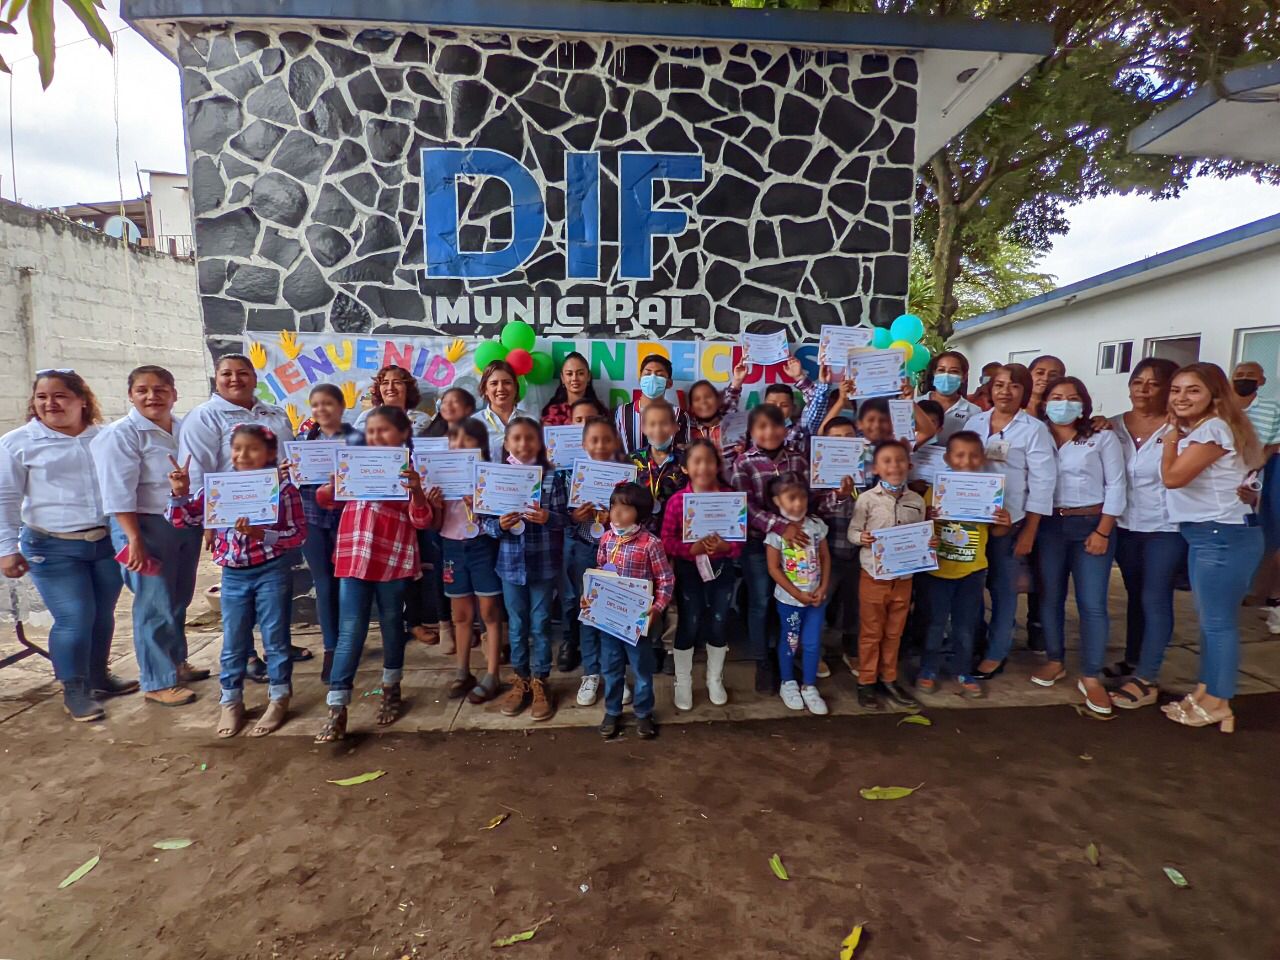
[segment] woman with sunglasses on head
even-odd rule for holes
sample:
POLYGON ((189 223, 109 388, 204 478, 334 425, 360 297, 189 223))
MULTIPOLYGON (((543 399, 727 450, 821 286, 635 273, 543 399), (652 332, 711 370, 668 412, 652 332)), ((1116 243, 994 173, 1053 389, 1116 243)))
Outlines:
POLYGON ((102 720, 105 714, 97 699, 134 692, 139 683, 122 681, 108 673, 108 662, 114 627, 114 608, 123 585, 112 547, 91 448, 102 418, 95 396, 83 379, 72 370, 39 370, 28 400, 28 423, 0 437, 0 573, 15 579, 29 572, 42 599, 54 618, 48 644, 56 678, 63 686, 65 711, 77 722, 102 720))

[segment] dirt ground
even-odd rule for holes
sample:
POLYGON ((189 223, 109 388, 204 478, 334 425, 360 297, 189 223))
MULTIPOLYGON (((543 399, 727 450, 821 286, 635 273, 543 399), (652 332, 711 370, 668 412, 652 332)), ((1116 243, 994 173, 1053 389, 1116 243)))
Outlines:
POLYGON ((1240 733, 1177 728, 1152 709, 1114 722, 1083 721, 1070 706, 933 712, 933 726, 902 725, 898 715, 667 726, 658 741, 602 741, 589 729, 365 735, 320 748, 299 736, 225 742, 175 736, 160 721, 87 740, 81 727, 7 723, 0 761, 4 813, 0 821, 0 955, 9 958, 273 958, 528 957, 582 958, 833 957, 854 923, 866 924, 858 958, 1271 959, 1280 955, 1277 893, 1280 693, 1239 698, 1240 733), (864 801, 860 787, 921 784, 918 793, 897 801, 864 801), (495 950, 492 940, 527 929, 549 917, 532 940, 495 950), (102 862, 63 891, 58 882, 96 852, 102 862), (325 781, 381 769, 384 778, 348 788, 325 781), (161 852, 151 844, 167 836, 191 838, 187 849, 161 852), (1191 886, 1178 890, 1161 871, 1166 864, 1183 872, 1191 886), (777 880, 767 864, 778 853, 792 879, 777 880), (1097 867, 1086 856, 1090 842, 1101 852, 1097 867))

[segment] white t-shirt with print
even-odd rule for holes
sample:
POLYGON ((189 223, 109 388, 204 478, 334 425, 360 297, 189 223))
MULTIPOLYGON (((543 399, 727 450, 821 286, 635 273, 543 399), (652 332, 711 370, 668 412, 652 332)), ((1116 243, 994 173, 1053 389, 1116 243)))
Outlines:
MULTIPOLYGON (((765 543, 781 551, 781 563, 784 574, 792 585, 802 592, 811 592, 821 584, 822 576, 820 556, 820 543, 828 536, 828 526, 824 521, 812 516, 807 516, 802 526, 803 532, 809 536, 809 543, 803 547, 790 547, 779 534, 771 533, 766 536, 765 543)), ((788 605, 804 606, 780 585, 775 584, 775 599, 788 605)))
POLYGON ((1167 490, 1166 501, 1170 521, 1178 523, 1197 522, 1211 522, 1243 524, 1251 509, 1240 500, 1237 491, 1248 471, 1235 446, 1235 441, 1229 426, 1221 419, 1216 417, 1205 421, 1178 442, 1178 453, 1183 453, 1191 444, 1212 443, 1220 446, 1228 452, 1212 463, 1184 487, 1167 490))

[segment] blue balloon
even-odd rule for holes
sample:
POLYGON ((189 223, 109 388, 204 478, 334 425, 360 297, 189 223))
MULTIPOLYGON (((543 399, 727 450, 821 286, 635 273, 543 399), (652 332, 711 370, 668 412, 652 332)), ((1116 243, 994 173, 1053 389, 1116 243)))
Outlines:
POLYGON ((913 344, 919 342, 924 333, 924 325, 918 316, 911 314, 902 314, 893 321, 890 330, 892 340, 904 340, 913 344))
POLYGON ((878 349, 887 349, 895 338, 887 328, 876 326, 874 330, 872 338, 872 346, 878 349))

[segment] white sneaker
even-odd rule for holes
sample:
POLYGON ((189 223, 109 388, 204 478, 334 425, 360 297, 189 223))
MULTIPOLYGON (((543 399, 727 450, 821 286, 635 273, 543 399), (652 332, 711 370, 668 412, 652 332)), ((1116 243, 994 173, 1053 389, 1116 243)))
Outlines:
POLYGON ((824 659, 820 658, 818 664, 816 677, 820 679, 828 679, 831 675, 830 667, 824 659))
POLYGON ((624 684, 624 688, 622 701, 623 705, 630 705, 633 701, 633 691, 631 685, 627 684, 624 684))
POLYGON ((584 675, 581 681, 576 701, 579 706, 588 707, 594 705, 597 701, 601 677, 597 675, 584 675))
POLYGON ((780 690, 780 696, 786 706, 791 710, 800 711, 805 709, 805 701, 801 695, 798 682, 793 680, 782 683, 780 690))
POLYGON ((1274 635, 1280 635, 1280 606, 1269 608, 1266 620, 1267 630, 1274 635))
POLYGON ((804 706, 814 715, 827 715, 829 711, 827 706, 824 700, 815 686, 805 686, 800 689, 800 694, 804 706))

